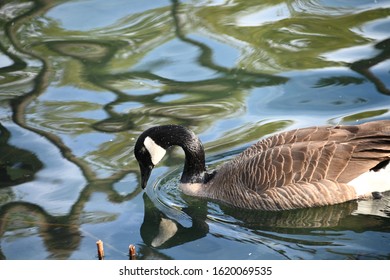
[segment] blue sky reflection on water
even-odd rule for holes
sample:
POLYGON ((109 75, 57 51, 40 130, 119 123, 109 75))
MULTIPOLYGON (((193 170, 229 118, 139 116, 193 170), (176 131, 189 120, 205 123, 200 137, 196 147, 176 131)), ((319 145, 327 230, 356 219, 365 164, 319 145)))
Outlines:
POLYGON ((84 0, 82 1, 68 1, 50 10, 46 15, 61 24, 62 28, 66 30, 77 30, 86 31, 106 27, 116 23, 118 19, 124 18, 130 14, 136 14, 144 12, 148 10, 166 6, 170 4, 169 1, 146 1, 142 2, 131 0, 132 1, 124 0, 107 1, 101 0, 84 0), (89 20, 85 20, 87 16, 89 20))
POLYGON ((273 213, 240 211, 215 202, 186 197, 176 188, 184 156, 180 149, 173 149, 152 174, 149 188, 144 192, 139 185, 139 170, 133 155, 134 141, 149 126, 169 123, 182 124, 194 130, 204 143, 208 166, 214 167, 228 160, 262 137, 281 131, 313 125, 334 124, 351 124, 390 118, 390 38, 390 1, 356 1, 352 4, 345 1, 251 1, 77 1, 21 3, 10 0, 0 4, 0 68, 0 164, 0 259, 96 259, 96 240, 105 241, 107 259, 127 259, 128 244, 135 244, 140 259, 390 259, 390 242, 389 195, 378 201, 353 202, 330 207, 273 213))

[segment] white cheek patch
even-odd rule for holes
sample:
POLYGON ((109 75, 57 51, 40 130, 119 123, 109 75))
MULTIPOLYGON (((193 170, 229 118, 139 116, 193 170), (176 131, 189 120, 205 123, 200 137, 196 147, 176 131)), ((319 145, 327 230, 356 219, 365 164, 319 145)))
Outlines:
POLYGON ((161 160, 164 156, 166 152, 166 150, 154 142, 150 137, 146 137, 144 141, 144 145, 149 152, 151 156, 151 160, 154 165, 157 165, 161 160))
POLYGON ((172 221, 168 219, 162 218, 159 226, 159 230, 158 234, 153 240, 151 244, 154 247, 159 247, 175 235, 178 229, 177 225, 172 221))

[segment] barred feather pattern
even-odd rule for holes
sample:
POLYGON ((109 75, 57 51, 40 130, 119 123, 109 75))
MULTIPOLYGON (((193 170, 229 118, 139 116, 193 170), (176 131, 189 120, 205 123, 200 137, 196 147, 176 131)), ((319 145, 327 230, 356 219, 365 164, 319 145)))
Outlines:
POLYGON ((311 207, 330 205, 360 198, 353 187, 347 184, 352 180, 362 174, 374 168, 380 163, 390 159, 390 121, 377 121, 354 126, 327 126, 298 129, 278 134, 262 140, 248 148, 235 158, 218 169, 215 176, 209 183, 204 185, 200 195, 219 200, 241 208, 268 210, 280 210, 311 207))

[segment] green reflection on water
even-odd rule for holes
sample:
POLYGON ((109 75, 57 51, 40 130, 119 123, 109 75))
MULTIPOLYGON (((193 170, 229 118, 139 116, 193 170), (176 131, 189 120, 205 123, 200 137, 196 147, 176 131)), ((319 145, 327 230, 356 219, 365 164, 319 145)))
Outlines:
MULTIPOLYGON (((165 216, 139 196, 138 167, 132 153, 135 138, 144 130, 152 125, 171 123, 186 125, 201 136, 212 164, 219 164, 261 137, 289 128, 328 123, 351 123, 389 117, 388 40, 390 4, 365 1, 353 4, 333 1, 236 1, 221 4, 213 1, 155 1, 144 3, 137 1, 50 1, 3 1, 0 5, 0 113, 2 150, 0 172, 3 195, 0 199, 3 223, 0 232, 2 236, 14 233, 13 216, 20 209, 29 225, 45 224, 51 228, 38 233, 45 238, 43 248, 49 248, 55 258, 71 258, 73 250, 79 258, 94 258, 80 239, 79 226, 91 240, 99 234, 111 236, 105 225, 119 221, 138 230, 133 239, 143 246, 146 258, 157 252, 150 247, 151 233, 143 240, 140 219, 129 222, 123 216, 137 217, 147 211, 165 216), (70 210, 59 217, 46 212, 47 205, 18 204, 29 182, 38 190, 41 183, 39 172, 48 168, 39 159, 39 151, 32 151, 16 145, 6 129, 14 124, 47 140, 48 149, 59 149, 62 158, 76 166, 87 181, 70 210), (106 200, 101 207, 112 207, 106 213, 98 210, 85 213, 87 207, 98 207, 95 192, 105 193, 106 200), (67 249, 65 245, 54 248, 56 230, 72 245, 67 249), (129 191, 122 194, 115 191, 118 185, 128 186, 129 191), (30 212, 35 213, 35 218, 30 219, 30 212), (63 229, 55 229, 58 223, 63 229)), ((164 167, 175 168, 182 162, 183 155, 173 153, 171 158, 164 161, 164 167)), ((188 237, 218 244, 223 241, 204 238, 206 232, 188 237)), ((52 182, 65 181, 69 175, 57 170, 52 182)), ((388 233, 388 219, 383 219, 375 229, 384 227, 383 232, 388 233)), ((288 230, 280 245, 287 251, 289 236, 288 230)), ((324 253, 320 248, 317 258, 339 256, 324 253)), ((275 252, 266 251, 261 257, 275 258, 275 252)), ((185 252, 187 258, 201 258, 205 256, 185 252)), ((256 242, 272 243, 272 238, 266 240, 256 236, 256 242)), ((198 221, 194 228, 205 229, 204 221, 198 221)), ((294 247, 292 255, 307 256, 294 247)), ((172 247, 182 244, 185 251, 186 242, 171 242, 172 247)), ((178 257, 180 249, 167 253, 178 257)), ((143 224, 143 228, 156 228, 156 224, 148 225, 143 224)), ((64 194, 57 190, 53 193, 61 198, 64 194)), ((43 251, 38 258, 49 258, 43 251)), ((226 233, 221 240, 233 238, 226 233)), ((41 190, 44 197, 51 190, 41 190)), ((291 257, 287 252, 278 258, 291 257)), ((388 206, 384 206, 383 212, 388 214, 388 206)))

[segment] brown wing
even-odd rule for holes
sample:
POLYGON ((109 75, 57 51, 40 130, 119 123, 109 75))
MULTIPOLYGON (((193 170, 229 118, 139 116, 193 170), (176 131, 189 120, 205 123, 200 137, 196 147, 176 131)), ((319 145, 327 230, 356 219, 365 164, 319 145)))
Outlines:
POLYGON ((373 168, 383 161, 390 160, 390 121, 378 121, 355 126, 342 126, 314 127, 295 130, 275 135, 261 141, 247 149, 229 164, 230 173, 235 175, 229 177, 237 183, 259 193, 271 188, 302 182, 313 182, 324 179, 341 183, 347 183, 361 174, 373 168))

